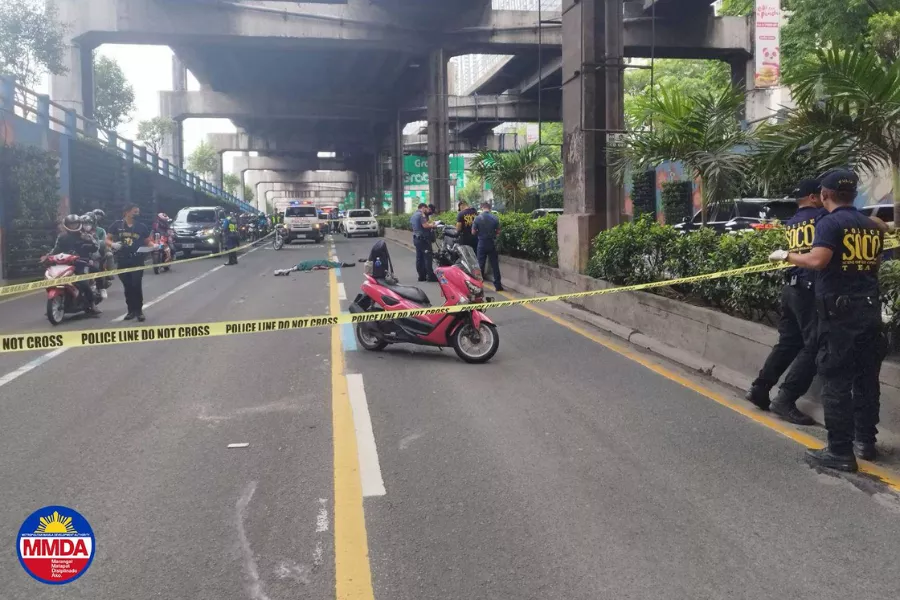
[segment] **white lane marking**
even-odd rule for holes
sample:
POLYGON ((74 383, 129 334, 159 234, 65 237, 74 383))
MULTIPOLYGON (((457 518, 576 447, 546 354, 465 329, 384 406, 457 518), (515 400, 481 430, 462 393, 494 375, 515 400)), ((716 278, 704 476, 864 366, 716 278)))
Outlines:
POLYGON ((246 510, 255 492, 257 486, 257 482, 251 482, 245 488, 242 494, 236 504, 236 522, 239 540, 242 551, 244 562, 244 567, 250 579, 249 593, 252 600, 269 600, 263 589, 257 566, 246 532, 244 525, 244 519, 246 510))
POLYGON ((35 359, 0 378, 0 387, 14 380, 28 372, 38 367, 66 351, 70 348, 61 348, 43 355, 35 359))
POLYGON ((357 440, 358 456, 363 497, 382 496, 386 494, 383 480, 369 411, 364 386, 362 374, 346 374, 350 402, 352 409, 357 440))
POLYGON ((339 300, 347 300, 346 290, 344 285, 341 281, 339 284, 338 282, 338 296, 339 300))
POLYGON ((329 528, 329 518, 326 504, 328 499, 320 498, 319 501, 320 506, 317 514, 316 525, 316 532, 319 533, 327 532, 329 528))
POLYGON ((227 445, 228 450, 229 449, 236 449, 245 448, 249 447, 250 443, 232 443, 227 445))
MULTIPOLYGON (((224 268, 224 265, 220 265, 195 278, 186 282, 167 292, 161 295, 148 303, 144 304, 144 308, 148 308, 164 300, 178 292, 193 284, 211 274, 219 270, 224 268)), ((124 321, 126 315, 122 314, 111 321, 114 322, 120 322, 124 321)))
POLYGON ((313 555, 313 559, 314 567, 318 568, 318 567, 322 565, 324 561, 324 550, 322 542, 319 540, 317 540, 315 548, 313 555))
MULTIPOLYGON (((50 352, 35 359, 0 378, 0 388, 23 375, 60 355, 71 348, 61 348, 50 352)), ((220 265, 214 268, 160 296, 145 305, 145 308, 152 306, 202 279, 208 275, 224 267, 224 265, 220 265)), ((110 321, 113 323, 124 321, 125 314, 110 321)), ((259 248, 257 248, 245 253, 248 254, 259 248)))

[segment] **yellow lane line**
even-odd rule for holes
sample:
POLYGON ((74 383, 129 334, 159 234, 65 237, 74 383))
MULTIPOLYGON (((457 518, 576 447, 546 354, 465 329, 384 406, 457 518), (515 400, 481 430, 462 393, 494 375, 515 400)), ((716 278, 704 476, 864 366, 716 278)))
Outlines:
MULTIPOLYGON (((521 305, 550 320, 627 358, 668 379, 716 402, 806 447, 815 449, 822 448, 824 444, 816 438, 793 428, 780 420, 741 402, 737 402, 662 366, 623 346, 607 340, 556 315, 547 312, 533 305, 521 305)), ((859 460, 860 472, 877 477, 895 491, 900 492, 900 474, 867 461, 859 460)), ((515 300, 514 296, 499 292, 504 297, 515 300)))
MULTIPOLYGON (((340 327, 331 327, 332 396, 333 439, 334 451, 334 527, 336 600, 374 600, 374 594, 368 552, 368 546, 355 429, 344 369, 344 361, 340 327)), ((340 313, 337 278, 334 270, 329 270, 330 314, 340 313)))

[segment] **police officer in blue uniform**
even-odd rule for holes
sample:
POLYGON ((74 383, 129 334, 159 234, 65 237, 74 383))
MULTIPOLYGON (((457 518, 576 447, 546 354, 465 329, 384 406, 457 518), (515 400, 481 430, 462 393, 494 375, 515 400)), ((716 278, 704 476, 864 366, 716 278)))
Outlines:
POLYGON ((435 224, 429 220, 429 209, 426 204, 420 203, 417 211, 410 216, 410 223, 413 234, 413 241, 416 252, 416 266, 419 282, 430 281, 438 281, 433 271, 433 256, 432 243, 435 224))
POLYGON ((233 251, 238 247, 240 242, 237 220, 233 213, 229 213, 225 219, 223 224, 223 228, 225 239, 225 246, 226 250, 232 250, 228 255, 228 261, 225 265, 238 265, 237 251, 233 251))
POLYGON ((822 396, 828 440, 826 448, 807 451, 806 459, 811 465, 851 472, 858 470, 857 457, 870 461, 876 458, 876 439, 880 405, 879 371, 886 352, 886 340, 883 336, 878 274, 883 243, 883 230, 879 224, 860 213, 853 205, 857 192, 858 176, 850 170, 832 170, 821 178, 822 201, 829 213, 816 221, 813 248, 806 254, 777 250, 770 257, 771 261, 785 260, 798 267, 820 271, 814 287, 818 321, 818 372, 823 381, 822 396))
MULTIPOLYGON (((748 400, 763 410, 769 410, 788 422, 800 425, 814 425, 815 421, 796 407, 797 400, 808 391, 816 372, 817 338, 817 324, 815 316, 814 285, 816 272, 799 267, 794 267, 786 271, 785 282, 782 291, 782 314, 778 327, 779 338, 746 396, 748 400), (787 375, 774 401, 770 403, 770 391, 786 371, 787 375)), ((829 213, 821 205, 819 180, 807 179, 801 181, 795 191, 798 207, 796 214, 784 224, 784 228, 790 252, 805 253, 812 248, 816 220, 829 213)))

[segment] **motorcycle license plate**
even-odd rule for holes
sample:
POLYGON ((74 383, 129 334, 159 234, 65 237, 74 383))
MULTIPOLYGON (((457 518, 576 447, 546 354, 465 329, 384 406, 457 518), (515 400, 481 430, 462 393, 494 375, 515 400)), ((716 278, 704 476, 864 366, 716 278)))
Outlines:
POLYGON ((192 243, 187 243, 185 244, 181 244, 182 248, 187 249, 192 249, 196 246, 192 243))

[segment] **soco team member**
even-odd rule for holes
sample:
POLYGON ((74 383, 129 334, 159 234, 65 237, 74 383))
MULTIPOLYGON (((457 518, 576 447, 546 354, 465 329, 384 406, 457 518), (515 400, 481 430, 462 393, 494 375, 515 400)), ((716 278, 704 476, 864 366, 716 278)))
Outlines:
POLYGON ((477 255, 477 239, 472 232, 472 228, 474 221, 478 214, 477 210, 469 205, 465 200, 458 203, 458 213, 457 217, 456 228, 459 233, 459 243, 470 246, 477 255))
POLYGON ((849 471, 858 470, 857 457, 868 460, 876 458, 875 444, 879 417, 879 370, 886 351, 886 341, 883 335, 878 275, 883 241, 883 228, 860 212, 852 205, 857 194, 858 176, 849 170, 833 170, 821 178, 823 204, 829 213, 816 222, 813 249, 804 254, 778 250, 769 257, 774 261, 785 260, 798 267, 820 271, 814 288, 818 318, 818 371, 823 380, 822 396, 828 440, 826 448, 807 451, 807 461, 814 466, 849 471))
MULTIPOLYGON (((140 208, 135 205, 127 204, 123 211, 123 219, 113 223, 108 231, 108 238, 116 257, 117 268, 121 269, 140 266, 145 263, 146 254, 137 252, 142 245, 150 246, 154 243, 150 240, 151 233, 149 228, 136 220, 140 214, 140 208)), ((143 270, 120 274, 119 278, 123 285, 127 308, 126 320, 136 319, 141 322, 145 321, 145 316, 143 312, 143 295, 142 288, 143 270)))
MULTIPOLYGON (((814 285, 816 272, 802 268, 794 267, 786 271, 786 279, 782 291, 782 315, 778 326, 779 340, 772 350, 747 395, 747 399, 763 410, 769 410, 788 422, 800 425, 813 425, 816 421, 796 408, 796 401, 808 391, 816 372, 817 338, 814 285), (789 371, 774 402, 770 402, 769 392, 789 367, 789 371)), ((804 253, 812 249, 816 220, 829 213, 821 207, 820 185, 817 180, 808 179, 800 182, 795 194, 799 208, 796 214, 784 224, 790 252, 804 253)))

